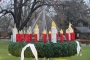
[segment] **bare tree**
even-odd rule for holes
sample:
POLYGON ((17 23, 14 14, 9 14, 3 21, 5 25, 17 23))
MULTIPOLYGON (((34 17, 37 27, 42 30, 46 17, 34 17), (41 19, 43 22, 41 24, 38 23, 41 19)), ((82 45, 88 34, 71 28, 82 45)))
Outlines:
MULTIPOLYGON (((63 1, 61 5, 55 5, 54 9, 55 8, 57 12, 58 13, 60 13, 56 16, 56 20, 55 20, 57 24, 59 27, 60 28, 61 26, 61 28, 67 26, 68 26, 69 21, 70 22, 74 25, 76 26, 79 24, 77 24, 80 19, 81 21, 81 19, 85 21, 87 21, 88 18, 86 8, 87 10, 87 6, 86 6, 84 1, 82 0, 72 0, 70 1, 63 1), (65 25, 66 26, 64 26, 64 25, 65 25)), ((66 28, 67 28, 68 27, 66 27, 66 28)))
POLYGON ((0 13, 2 16, 1 17, 7 14, 12 15, 13 19, 14 19, 14 23, 15 23, 18 30, 18 31, 22 29, 23 29, 24 26, 27 26, 27 23, 30 21, 29 25, 30 23, 31 25, 31 20, 33 20, 32 17, 35 11, 39 8, 45 5, 49 5, 47 6, 51 5, 49 6, 54 6, 55 9, 58 14, 55 16, 56 21, 55 19, 56 24, 57 22, 58 27, 62 27, 66 20, 67 22, 72 21, 73 21, 73 23, 77 22, 77 20, 81 19, 86 18, 87 14, 85 9, 87 8, 84 4, 82 0, 78 0, 64 1, 62 3, 62 0, 10 0, 9 2, 11 3, 7 3, 10 5, 7 5, 7 8, 4 8, 4 7, 0 5, 0 13))
POLYGON ((49 5, 47 2, 49 1, 37 0, 12 0, 9 2, 13 2, 9 5, 12 6, 7 9, 3 9, 0 5, 0 12, 2 15, 3 16, 9 13, 10 14, 12 15, 14 19, 14 23, 15 23, 18 30, 24 29, 22 28, 27 25, 28 22, 31 18, 33 14, 34 11, 35 13, 35 9, 36 10, 40 7, 44 5, 49 5), (28 11, 24 12, 22 12, 26 9, 28 11), (23 14, 27 13, 26 16, 23 14))

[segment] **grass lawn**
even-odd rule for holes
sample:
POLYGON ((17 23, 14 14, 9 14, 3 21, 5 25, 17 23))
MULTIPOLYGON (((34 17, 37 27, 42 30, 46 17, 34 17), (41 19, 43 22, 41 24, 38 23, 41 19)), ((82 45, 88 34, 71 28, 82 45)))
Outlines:
MULTIPOLYGON (((5 40, 0 40, 0 60, 20 60, 20 57, 10 56, 8 52, 8 46, 10 42, 11 41, 5 40)), ((59 59, 53 58, 54 59, 50 58, 50 60, 90 60, 90 46, 82 46, 82 56, 77 56, 77 55, 69 57, 57 58, 59 59)), ((31 58, 25 58, 25 60, 34 60, 31 58)), ((40 59, 38 60, 42 60, 44 59, 40 59)))

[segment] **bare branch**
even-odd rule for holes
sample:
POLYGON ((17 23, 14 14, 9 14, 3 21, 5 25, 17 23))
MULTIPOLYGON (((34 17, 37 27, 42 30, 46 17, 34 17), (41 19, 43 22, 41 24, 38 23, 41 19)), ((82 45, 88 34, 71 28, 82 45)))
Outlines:
POLYGON ((26 2, 22 3, 21 7, 26 6, 26 3, 30 0, 26 0, 24 1, 26 2))
POLYGON ((11 11, 6 10, 2 10, 1 12, 0 10, 0 13, 3 13, 3 16, 9 13, 12 14, 13 18, 15 18, 15 16, 13 12, 11 11))
POLYGON ((0 18, 1 18, 6 15, 1 15, 0 18))

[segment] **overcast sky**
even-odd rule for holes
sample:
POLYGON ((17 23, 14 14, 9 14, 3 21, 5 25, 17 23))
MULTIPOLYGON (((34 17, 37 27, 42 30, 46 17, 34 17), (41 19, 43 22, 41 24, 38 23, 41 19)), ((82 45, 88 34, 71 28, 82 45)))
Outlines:
POLYGON ((83 0, 87 3, 89 3, 90 0, 83 0))
POLYGON ((90 0, 84 0, 88 6, 90 9, 90 0))

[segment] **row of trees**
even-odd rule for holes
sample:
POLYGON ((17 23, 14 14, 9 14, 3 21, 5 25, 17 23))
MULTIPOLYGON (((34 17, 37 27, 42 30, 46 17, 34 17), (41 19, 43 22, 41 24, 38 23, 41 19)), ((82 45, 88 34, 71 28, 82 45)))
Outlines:
POLYGON ((18 30, 18 31, 22 29, 23 29, 26 25, 27 27, 28 21, 30 25, 32 23, 30 22, 34 19, 33 18, 37 17, 37 13, 35 16, 34 14, 38 8, 39 8, 46 5, 49 6, 53 6, 57 14, 57 15, 53 17, 53 18, 57 24, 58 27, 63 27, 63 26, 68 24, 68 22, 70 22, 74 25, 77 25, 78 21, 83 21, 87 24, 86 20, 87 21, 90 19, 89 14, 89 9, 86 8, 88 8, 83 1, 84 0, 78 0, 64 1, 62 3, 62 0, 44 0, 46 1, 42 0, 9 0, 11 1, 7 0, 11 3, 6 3, 7 6, 5 7, 4 8, 1 4, 0 7, 0 14, 1 14, 0 16, 2 17, 8 14, 9 17, 9 15, 13 17, 10 18, 13 18, 14 22, 15 23, 18 30))
POLYGON ((74 26, 79 26, 79 23, 83 23, 85 25, 83 26, 88 26, 89 24, 88 23, 90 18, 90 14, 88 9, 90 9, 88 7, 83 0, 77 0, 79 1, 75 0, 71 0, 73 1, 66 1, 63 3, 61 4, 63 5, 57 6, 57 8, 58 6, 57 11, 59 14, 59 15, 55 17, 57 17, 56 20, 58 21, 56 21, 59 27, 61 27, 59 26, 63 27, 67 26, 70 21, 73 25, 74 26), (63 17, 60 17, 61 16, 63 17), (59 18, 59 19, 58 20, 58 18, 59 18))

